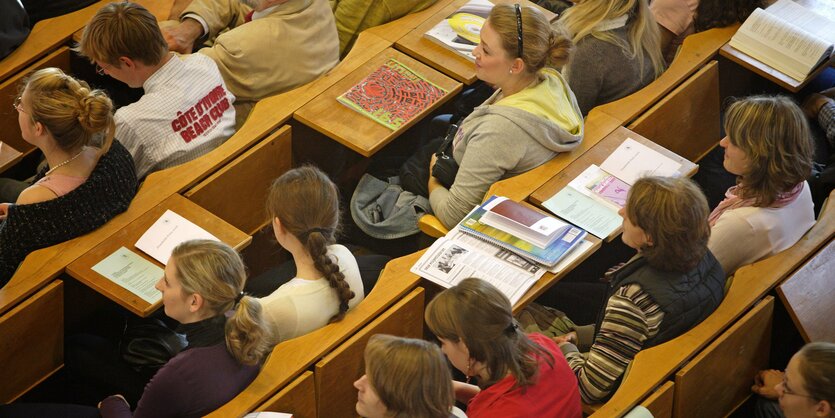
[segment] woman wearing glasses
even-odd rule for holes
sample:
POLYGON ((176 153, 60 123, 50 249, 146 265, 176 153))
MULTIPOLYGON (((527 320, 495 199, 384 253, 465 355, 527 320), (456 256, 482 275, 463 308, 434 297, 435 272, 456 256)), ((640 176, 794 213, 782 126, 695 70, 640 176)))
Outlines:
POLYGON ((0 286, 5 284, 29 252, 65 241, 93 230, 127 208, 136 191, 136 178, 130 154, 113 137, 115 128, 110 100, 101 90, 91 90, 86 83, 77 80, 56 68, 47 68, 35 72, 24 82, 22 92, 14 103, 23 139, 35 146, 43 153, 46 165, 29 183, 5 179, 1 183, 0 220, 0 286), (98 136, 103 136, 102 143, 94 144, 98 136))
MULTIPOLYGON (((572 150, 581 142, 583 134, 583 122, 577 102, 567 83, 556 70, 568 59, 573 45, 562 30, 551 28, 546 18, 537 9, 515 5, 495 5, 481 30, 481 39, 474 51, 476 75, 481 80, 497 88, 496 92, 466 118, 454 133, 451 156, 459 168, 450 184, 444 185, 435 176, 429 176, 428 189, 432 210, 446 227, 452 227, 480 202, 491 185, 496 181, 526 172, 548 161, 558 153, 572 150)), ((436 158, 432 157, 430 169, 435 166, 436 158)))
POLYGON ((582 0, 562 14, 559 21, 565 26, 577 48, 563 72, 577 98, 581 111, 585 116, 593 107, 622 98, 638 90, 651 82, 664 71, 664 63, 660 43, 659 29, 649 9, 647 0, 582 0))
POLYGON ((753 391, 766 399, 775 400, 779 403, 779 410, 774 402, 759 402, 756 415, 761 418, 775 418, 780 417, 793 418, 830 417, 835 416, 833 409, 835 400, 835 344, 827 342, 814 342, 806 345, 790 359, 785 372, 770 370, 761 371, 756 377, 753 391))

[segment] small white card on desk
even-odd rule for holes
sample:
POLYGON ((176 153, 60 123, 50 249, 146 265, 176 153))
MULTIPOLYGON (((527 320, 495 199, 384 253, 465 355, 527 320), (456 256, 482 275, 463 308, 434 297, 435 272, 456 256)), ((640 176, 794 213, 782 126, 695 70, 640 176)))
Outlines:
POLYGON ((91 268, 93 270, 110 280, 135 294, 150 304, 154 304, 161 299, 161 293, 154 288, 156 283, 163 275, 163 269, 132 251, 124 247, 120 248, 91 268))
POLYGON ((637 179, 647 176, 677 176, 682 164, 638 142, 631 138, 627 138, 601 165, 600 168, 630 185, 634 184, 637 179))
POLYGON ((174 248, 181 243, 185 241, 197 239, 205 239, 221 241, 210 233, 178 214, 168 209, 140 238, 136 243, 135 246, 163 264, 166 265, 174 248))

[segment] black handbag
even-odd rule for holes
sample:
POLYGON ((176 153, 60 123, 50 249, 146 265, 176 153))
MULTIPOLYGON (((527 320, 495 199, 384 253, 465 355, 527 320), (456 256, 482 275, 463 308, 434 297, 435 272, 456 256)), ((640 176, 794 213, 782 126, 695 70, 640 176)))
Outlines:
POLYGON ((437 179, 441 185, 448 189, 452 187, 459 168, 457 163, 452 156, 452 143, 458 130, 458 124, 454 123, 449 126, 445 137, 439 148, 435 153, 436 161, 431 170, 431 175, 437 179))
POLYGON ((149 318, 130 323, 126 325, 125 331, 119 344, 119 351, 123 360, 136 370, 140 372, 156 371, 164 365, 187 346, 188 342, 185 335, 179 334, 167 326, 162 320, 155 318, 149 318))

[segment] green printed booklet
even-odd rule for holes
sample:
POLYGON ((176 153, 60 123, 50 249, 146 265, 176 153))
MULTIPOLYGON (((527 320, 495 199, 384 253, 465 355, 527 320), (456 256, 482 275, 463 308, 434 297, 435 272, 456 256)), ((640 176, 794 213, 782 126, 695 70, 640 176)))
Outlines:
POLYGON ((393 130, 398 129, 442 98, 448 92, 393 58, 389 59, 385 64, 370 74, 346 92, 337 98, 339 102, 383 125, 393 130))
POLYGON ((541 213, 504 197, 491 196, 487 201, 468 215, 459 225, 462 232, 493 244, 548 267, 555 265, 584 240, 587 231, 553 217, 541 213))

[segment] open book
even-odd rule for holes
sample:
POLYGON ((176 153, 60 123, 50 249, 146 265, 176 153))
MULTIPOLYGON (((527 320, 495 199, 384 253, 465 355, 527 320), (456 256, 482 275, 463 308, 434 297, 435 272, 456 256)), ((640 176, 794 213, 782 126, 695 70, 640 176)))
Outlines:
POLYGON ((480 40, 480 31, 494 4, 487 0, 470 0, 470 1, 424 34, 427 38, 474 62, 475 60, 472 52, 480 40))
POLYGON ((616 212, 625 205, 629 190, 636 180, 645 176, 677 176, 681 167, 680 163, 638 142, 629 137, 599 166, 591 165, 559 192, 543 203, 545 207, 555 214, 604 240, 621 226, 623 220, 616 212))
POLYGON ((756 9, 746 20, 730 41, 730 46, 798 81, 802 81, 820 65, 829 60, 835 44, 835 23, 828 19, 790 0, 780 0, 765 9, 756 9))

